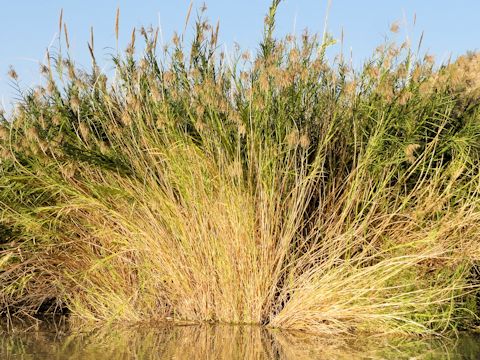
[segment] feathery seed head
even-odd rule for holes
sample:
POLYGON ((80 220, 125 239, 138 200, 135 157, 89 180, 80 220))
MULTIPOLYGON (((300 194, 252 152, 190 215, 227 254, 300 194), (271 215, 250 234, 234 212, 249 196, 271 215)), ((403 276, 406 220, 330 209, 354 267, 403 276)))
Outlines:
POLYGON ((49 75, 50 71, 48 67, 49 66, 43 65, 45 64, 40 64, 40 73, 45 76, 49 75))
POLYGON ((14 68, 11 65, 8 72, 9 73, 7 73, 10 78, 16 81, 17 79, 18 81, 18 75, 14 68))
POLYGON ((198 132, 200 132, 200 133, 204 131, 206 127, 206 125, 202 120, 198 119, 195 124, 195 126, 198 132))
POLYGON ((174 46, 178 47, 180 44, 180 39, 177 33, 176 32, 173 34, 172 41, 174 45, 174 46))
POLYGON ((310 140, 307 134, 303 134, 299 139, 299 144, 303 149, 307 149, 310 144, 310 140))
POLYGON ((390 30, 393 33, 398 33, 400 28, 399 25, 398 21, 396 22, 395 22, 391 25, 390 30))
POLYGON ((400 105, 404 105, 408 103, 408 102, 413 96, 413 95, 410 91, 404 90, 406 91, 403 91, 398 100, 400 105))
POLYGON ((139 68, 143 71, 147 70, 148 66, 148 61, 144 58, 142 58, 139 62, 139 68))
POLYGON ((75 69, 73 64, 69 62, 69 65, 67 67, 68 71, 68 75, 71 81, 72 80, 76 79, 76 74, 75 69))
POLYGON ((245 61, 249 61, 251 56, 250 57, 250 52, 248 51, 244 51, 242 54, 242 59, 245 61))
POLYGON ((8 139, 10 132, 5 126, 1 125, 0 126, 0 141, 4 141, 8 139))
POLYGON ((286 140, 287 143, 290 148, 293 148, 298 146, 300 137, 299 132, 297 129, 294 129, 287 135, 286 140))
POLYGON ((90 132, 90 129, 88 125, 84 122, 80 122, 79 126, 78 130, 79 129, 80 134, 84 140, 87 140, 89 136, 90 132))
POLYGON ((0 146, 0 160, 5 160, 10 159, 12 158, 12 154, 11 151, 6 148, 4 148, 0 146))
POLYGON ((59 126, 61 123, 61 117, 58 113, 54 113, 56 114, 53 114, 52 118, 52 122, 55 126, 59 126))
POLYGON ((259 79, 259 86, 261 90, 265 92, 268 91, 269 87, 269 77, 267 73, 266 72, 262 72, 259 79))
POLYGON ((411 163, 412 164, 416 161, 415 152, 415 151, 421 147, 419 146, 421 145, 413 143, 415 144, 410 144, 406 146, 405 150, 404 150, 407 161, 411 163))
POLYGON ((70 99, 70 105, 72 109, 74 112, 78 112, 80 109, 80 102, 79 98, 75 95, 72 95, 70 99))
POLYGON ((29 127, 26 132, 26 137, 29 141, 34 142, 38 142, 39 140, 39 135, 38 131, 36 127, 29 127))
POLYGON ((238 127, 238 132, 241 137, 244 137, 246 134, 246 126, 243 124, 239 124, 238 127))
POLYGON ((433 65, 433 64, 435 60, 434 56, 429 54, 426 54, 424 58, 424 61, 429 65, 433 65))
POLYGON ((122 123, 127 126, 130 126, 132 123, 132 118, 128 110, 125 110, 122 114, 121 119, 122 123))
POLYGON ((49 94, 53 94, 54 93, 56 89, 56 85, 54 81, 49 81, 47 85, 47 91, 49 94))
POLYGON ((60 170, 62 174, 67 180, 72 179, 75 175, 76 171, 76 167, 73 163, 69 163, 66 165, 61 167, 60 170))
POLYGON ((109 148, 108 144, 104 141, 99 141, 98 145, 99 147, 100 152, 105 155, 106 154, 109 152, 109 148))

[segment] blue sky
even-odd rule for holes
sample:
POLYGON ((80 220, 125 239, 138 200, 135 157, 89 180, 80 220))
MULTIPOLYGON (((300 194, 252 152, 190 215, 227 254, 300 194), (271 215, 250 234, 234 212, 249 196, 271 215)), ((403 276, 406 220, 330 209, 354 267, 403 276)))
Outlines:
MULTIPOLYGON (((108 64, 108 56, 115 44, 114 24, 116 8, 120 7, 120 46, 125 48, 133 27, 161 24, 164 41, 168 43, 174 30, 182 31, 190 0, 146 0, 142 1, 124 0, 50 0, 46 1, 30 0, 11 0, 2 2, 0 18, 0 107, 8 108, 15 94, 6 73, 12 64, 20 75, 21 86, 25 88, 39 83, 38 66, 48 46, 57 47, 58 18, 60 9, 64 8, 64 19, 68 26, 73 57, 81 64, 89 65, 87 44, 91 25, 95 33, 95 51, 100 63, 108 64)), ((334 38, 339 39, 343 28, 344 36, 344 48, 346 52, 352 51, 355 64, 360 64, 387 36, 401 42, 408 36, 414 44, 424 30, 423 51, 434 54, 439 62, 451 56, 455 57, 469 50, 480 50, 480 0, 458 0, 454 2, 445 0, 332 0, 327 26, 334 38), (389 32, 389 25, 398 20, 402 30, 393 36, 389 32), (414 15, 417 21, 414 27, 414 15)), ((230 49, 236 41, 243 48, 256 49, 262 32, 264 16, 271 0, 206 0, 208 18, 215 23, 220 20, 221 42, 230 49)), ((312 32, 322 32, 326 16, 327 0, 285 0, 278 11, 277 34, 282 35, 295 31, 299 35, 306 27, 312 32)), ((202 5, 204 1, 194 0, 194 11, 202 5)), ((340 45, 334 45, 333 52, 340 51, 340 45)))

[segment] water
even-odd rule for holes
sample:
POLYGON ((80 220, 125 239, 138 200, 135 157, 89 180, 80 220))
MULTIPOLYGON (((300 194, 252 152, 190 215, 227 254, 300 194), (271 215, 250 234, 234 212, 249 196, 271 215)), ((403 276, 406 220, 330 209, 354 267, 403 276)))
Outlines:
POLYGON ((147 326, 124 328, 111 328, 85 332, 75 332, 67 331, 65 326, 56 324, 45 326, 22 327, 0 333, 0 359, 102 359, 244 359, 248 360, 273 359, 415 359, 480 359, 480 335, 463 335, 456 339, 452 339, 372 338, 340 338, 336 336, 318 337, 281 331, 269 330, 253 326, 147 326))

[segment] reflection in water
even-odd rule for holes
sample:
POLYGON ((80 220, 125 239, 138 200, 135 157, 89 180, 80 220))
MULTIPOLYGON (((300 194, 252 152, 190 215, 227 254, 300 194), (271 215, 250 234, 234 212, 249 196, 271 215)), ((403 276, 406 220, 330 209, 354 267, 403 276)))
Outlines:
POLYGON ((65 326, 50 326, 46 328, 33 327, 29 329, 3 331, 0 335, 0 359, 7 359, 140 359, 293 359, 466 359, 480 359, 480 337, 466 336, 456 340, 431 340, 370 338, 356 339, 322 338, 251 326, 182 326, 111 328, 88 332, 67 332, 65 326))

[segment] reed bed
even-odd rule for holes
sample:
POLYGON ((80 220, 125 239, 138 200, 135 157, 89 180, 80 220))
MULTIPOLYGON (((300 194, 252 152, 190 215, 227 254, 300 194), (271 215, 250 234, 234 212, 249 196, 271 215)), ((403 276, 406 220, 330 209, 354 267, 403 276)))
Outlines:
MULTIPOLYGON (((112 73, 103 73, 96 62, 93 37, 89 45, 92 61, 91 70, 81 70, 70 56, 67 28, 60 19, 63 51, 51 55, 41 69, 46 81, 41 87, 22 91, 12 117, 2 120, 0 130, 0 308, 5 316, 34 316, 39 313, 67 312, 80 324, 128 323, 145 321, 202 322, 253 324, 325 334, 361 331, 418 334, 449 332, 478 326, 480 192, 480 55, 472 52, 451 63, 439 65, 404 44, 384 43, 361 69, 354 69, 342 55, 330 62, 324 54, 333 41, 328 35, 273 36, 278 1, 273 2, 266 20, 264 35, 257 52, 236 50, 228 55, 218 49, 218 26, 209 25, 200 9, 192 35, 175 34, 169 46, 160 46, 157 28, 134 29, 129 47, 112 56, 112 73)), ((18 84, 18 75, 11 68, 12 83, 18 84)), ((116 26, 118 44, 118 12, 116 26)))

